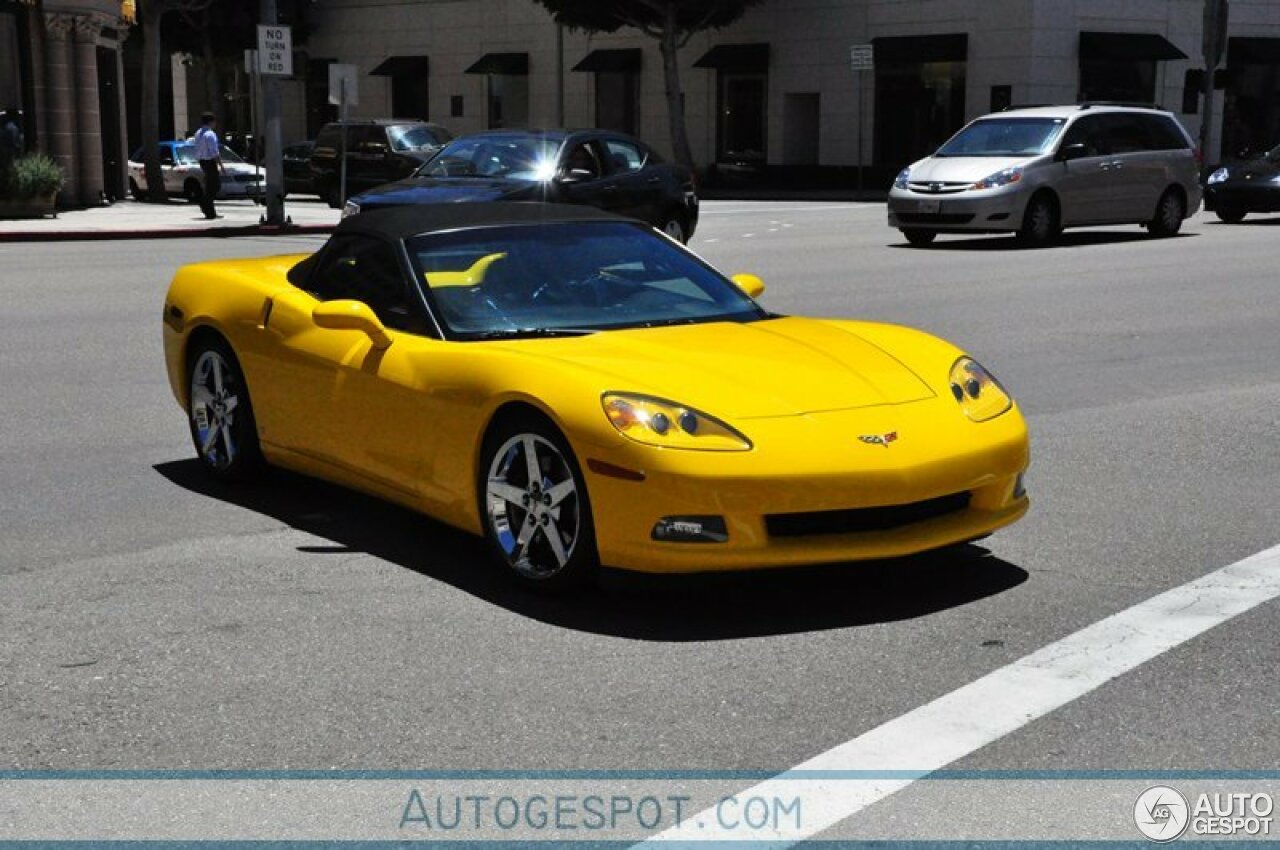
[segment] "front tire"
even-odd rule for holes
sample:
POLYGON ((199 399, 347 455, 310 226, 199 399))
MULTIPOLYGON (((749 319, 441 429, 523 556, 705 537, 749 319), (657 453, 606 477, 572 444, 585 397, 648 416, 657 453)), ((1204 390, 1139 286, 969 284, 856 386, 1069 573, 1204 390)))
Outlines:
POLYGON ((902 229, 901 232, 910 245, 917 247, 925 247, 933 243, 937 235, 936 231, 921 229, 902 229))
POLYGON ((494 559, 520 583, 536 589, 560 590, 581 584, 594 575, 598 567, 594 525, 584 478, 568 441, 547 419, 530 411, 512 417, 492 428, 484 441, 477 479, 479 508, 486 543, 494 559))
POLYGON ((1215 212, 1220 221, 1229 224, 1237 224, 1244 220, 1248 211, 1235 207, 1219 207, 1215 212))
POLYGON ((1032 247, 1042 247, 1051 244, 1059 232, 1059 215, 1057 205, 1049 195, 1041 194, 1033 197, 1025 210, 1022 224, 1015 237, 1022 245, 1032 247))
POLYGON ((197 455, 205 468, 213 477, 222 480, 243 480, 251 477, 260 470, 263 461, 252 407, 246 383, 237 359, 228 344, 217 338, 207 338, 195 344, 188 358, 188 416, 191 436, 197 455))
POLYGON ((1185 205, 1180 195, 1171 189, 1165 192, 1158 203, 1155 216, 1147 225, 1150 235, 1157 237, 1168 237, 1177 234, 1181 227, 1185 212, 1185 205))

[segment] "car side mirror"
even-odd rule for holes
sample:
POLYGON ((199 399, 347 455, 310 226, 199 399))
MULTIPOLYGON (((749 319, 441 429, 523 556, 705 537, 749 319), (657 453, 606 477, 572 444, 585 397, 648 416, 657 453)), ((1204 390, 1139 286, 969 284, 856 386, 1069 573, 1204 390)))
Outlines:
POLYGON ((1064 162, 1087 157, 1089 153, 1086 143, 1074 143, 1063 147, 1058 152, 1057 159, 1064 162))
POLYGON ((765 290, 765 285, 762 279, 756 275, 744 273, 739 273, 731 276, 731 280, 746 294, 753 299, 760 297, 765 290))
POLYGON ((355 330, 364 332, 370 339, 374 348, 383 350, 391 346, 392 340, 387 333, 385 327, 370 307, 361 301, 345 299, 321 302, 312 310, 312 319, 318 327, 336 330, 355 330))
POLYGON ((590 169, 574 168, 563 170, 559 177, 559 182, 566 184, 573 184, 590 181, 596 176, 590 169))

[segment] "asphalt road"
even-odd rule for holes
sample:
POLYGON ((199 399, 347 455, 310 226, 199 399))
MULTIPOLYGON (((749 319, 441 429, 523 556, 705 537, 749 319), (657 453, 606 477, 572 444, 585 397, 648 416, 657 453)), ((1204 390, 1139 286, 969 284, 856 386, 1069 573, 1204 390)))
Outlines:
MULTIPOLYGON (((178 264, 199 259, 310 250, 319 239, 196 240, 0 245, 0 769, 91 768, 786 769, 1144 599, 1280 543, 1280 281, 1276 266, 1279 218, 1226 227, 1201 214, 1176 239, 1152 240, 1135 227, 1073 232, 1052 249, 1018 250, 1008 238, 942 238, 929 250, 907 248, 876 205, 708 203, 693 248, 724 270, 760 273, 774 311, 865 318, 920 326, 960 343, 998 374, 1022 405, 1033 434, 1032 514, 961 556, 675 581, 611 578, 586 596, 554 601, 515 590, 479 564, 480 546, 464 535, 375 501, 282 473, 251 487, 214 487, 201 476, 162 369, 159 314, 163 291, 178 264)), ((1280 763, 1279 604, 1272 600, 965 757, 963 769, 1273 769, 1280 763)), ((913 806, 911 790, 877 804, 862 817, 889 822, 913 806)))

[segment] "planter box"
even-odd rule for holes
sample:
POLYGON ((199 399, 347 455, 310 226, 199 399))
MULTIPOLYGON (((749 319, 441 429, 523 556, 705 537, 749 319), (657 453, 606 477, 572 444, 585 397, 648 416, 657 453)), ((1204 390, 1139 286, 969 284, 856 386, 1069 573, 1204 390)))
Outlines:
POLYGON ((56 192, 48 195, 19 199, 0 199, 0 219, 44 218, 47 214, 56 216, 56 192))

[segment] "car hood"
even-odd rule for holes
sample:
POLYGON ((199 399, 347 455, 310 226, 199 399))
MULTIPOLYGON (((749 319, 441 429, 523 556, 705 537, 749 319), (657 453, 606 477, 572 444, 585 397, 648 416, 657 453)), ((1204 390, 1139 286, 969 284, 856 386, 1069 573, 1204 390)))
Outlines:
POLYGON ((1026 157, 930 157, 912 166, 909 178, 911 182, 935 182, 972 183, 1011 167, 1027 164, 1030 160, 1026 157))
POLYGON ((1280 164, 1270 162, 1264 159, 1257 159, 1233 164, 1226 166, 1228 170, 1227 182, 1234 182, 1246 183, 1251 185, 1270 180, 1280 174, 1280 164))
POLYGON ((400 205, 525 199, 535 197, 538 185, 529 182, 494 178, 464 177, 444 178, 420 178, 412 177, 381 186, 363 193, 352 200, 361 205, 400 205))
POLYGON ((781 318, 747 323, 726 322, 601 332, 588 336, 506 342, 501 345, 518 349, 526 368, 537 368, 536 359, 559 361, 600 377, 599 391, 636 392, 687 404, 713 416, 741 419, 784 416, 924 400, 936 396, 927 384, 896 358, 841 324, 814 319, 781 318))

